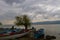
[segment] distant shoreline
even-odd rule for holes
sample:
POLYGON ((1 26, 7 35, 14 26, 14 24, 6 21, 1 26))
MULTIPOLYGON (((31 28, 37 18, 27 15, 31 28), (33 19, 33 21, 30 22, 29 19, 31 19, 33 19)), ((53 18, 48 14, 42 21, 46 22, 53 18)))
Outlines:
POLYGON ((60 21, 47 21, 43 22, 35 22, 31 24, 36 24, 39 25, 37 24, 41 25, 52 24, 60 24, 60 21))
POLYGON ((31 24, 34 25, 60 25, 58 24, 31 24))

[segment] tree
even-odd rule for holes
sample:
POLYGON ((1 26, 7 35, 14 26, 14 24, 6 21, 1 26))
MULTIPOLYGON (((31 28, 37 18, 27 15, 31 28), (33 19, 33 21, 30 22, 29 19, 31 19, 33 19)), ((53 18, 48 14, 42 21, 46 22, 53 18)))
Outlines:
POLYGON ((17 26, 24 25, 24 26, 27 31, 28 26, 29 28, 31 24, 29 17, 26 15, 20 15, 22 16, 17 16, 15 17, 16 19, 15 23, 17 26))

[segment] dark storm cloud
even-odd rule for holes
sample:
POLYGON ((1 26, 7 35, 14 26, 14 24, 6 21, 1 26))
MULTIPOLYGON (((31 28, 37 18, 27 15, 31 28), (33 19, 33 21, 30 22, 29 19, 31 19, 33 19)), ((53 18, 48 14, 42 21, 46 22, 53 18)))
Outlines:
POLYGON ((21 3, 25 1, 26 0, 4 0, 7 4, 11 4, 11 6, 14 2, 17 3, 21 3))
POLYGON ((7 11, 9 12, 4 13, 6 14, 0 15, 0 21, 3 21, 4 19, 7 20, 13 20, 17 14, 12 11, 7 11))

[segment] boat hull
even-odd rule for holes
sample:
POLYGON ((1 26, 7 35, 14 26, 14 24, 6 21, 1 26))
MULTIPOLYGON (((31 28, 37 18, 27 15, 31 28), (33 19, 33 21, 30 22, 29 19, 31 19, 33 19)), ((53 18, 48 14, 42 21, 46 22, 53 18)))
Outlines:
POLYGON ((21 37, 28 34, 30 31, 27 32, 19 34, 12 35, 8 36, 0 37, 0 40, 5 39, 11 39, 12 37, 12 39, 16 38, 21 37))

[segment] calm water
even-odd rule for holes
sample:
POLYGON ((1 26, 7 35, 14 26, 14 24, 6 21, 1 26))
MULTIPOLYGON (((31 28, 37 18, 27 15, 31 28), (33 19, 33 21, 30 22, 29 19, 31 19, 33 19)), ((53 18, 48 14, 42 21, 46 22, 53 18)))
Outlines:
MULTIPOLYGON (((60 40, 60 24, 49 24, 49 25, 31 25, 36 28, 37 30, 41 28, 44 28, 45 29, 45 33, 46 35, 53 35, 56 36, 57 38, 56 40, 60 40)), ((11 25, 10 26, 9 25, 7 26, 6 24, 5 26, 0 26, 4 28, 8 27, 8 28, 11 28, 11 25)), ((17 28, 20 28, 20 27, 17 27, 17 28)), ((22 29, 23 27, 21 27, 22 29)), ((16 26, 15 26, 16 27, 16 26)))
POLYGON ((53 35, 57 37, 57 39, 55 40, 60 40, 60 24, 52 24, 54 25, 51 24, 49 25, 33 25, 36 29, 37 27, 37 30, 41 28, 44 28, 45 30, 45 34, 48 35, 53 35))

